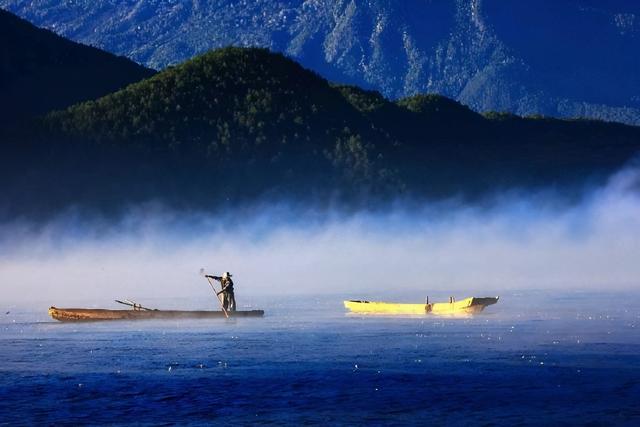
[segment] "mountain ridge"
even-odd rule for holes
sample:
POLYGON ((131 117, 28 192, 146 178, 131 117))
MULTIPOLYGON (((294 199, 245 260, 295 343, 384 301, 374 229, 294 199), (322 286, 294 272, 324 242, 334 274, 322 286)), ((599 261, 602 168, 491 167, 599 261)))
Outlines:
POLYGON ((4 10, 0 10, 0 91, 2 95, 0 106, 0 123, 9 124, 41 114, 57 108, 63 108, 78 102, 95 98, 117 90, 131 83, 153 75, 154 71, 143 67, 123 57, 118 57, 103 51, 67 40, 47 30, 40 29, 4 10))
POLYGON ((329 204, 332 200, 347 206, 383 205, 396 197, 425 201, 459 197, 473 201, 505 191, 529 191, 556 187, 568 196, 594 180, 602 180, 629 162, 640 150, 640 128, 618 124, 584 120, 564 120, 493 113, 481 115, 456 101, 437 95, 418 95, 397 101, 388 100, 379 93, 348 85, 334 84, 283 55, 258 48, 225 48, 206 53, 104 97, 52 112, 30 124, 12 140, 2 145, 0 206, 14 214, 52 213, 77 204, 107 211, 149 200, 157 200, 174 207, 210 209, 222 201, 239 204, 264 198, 329 204))
POLYGON ((457 0, 453 2, 394 2, 390 0, 288 1, 260 1, 240 4, 227 0, 206 3, 136 2, 134 9, 124 2, 104 4, 82 1, 69 5, 43 0, 26 3, 15 0, 0 0, 0 5, 65 35, 127 56, 157 68, 180 62, 211 48, 232 45, 265 47, 288 55, 329 79, 376 90, 393 99, 420 93, 438 93, 457 100, 477 111, 507 111, 521 115, 538 114, 560 117, 585 117, 636 124, 640 124, 640 72, 640 59, 634 53, 640 49, 640 5, 631 1, 595 2, 589 0, 502 2, 495 0, 457 0))

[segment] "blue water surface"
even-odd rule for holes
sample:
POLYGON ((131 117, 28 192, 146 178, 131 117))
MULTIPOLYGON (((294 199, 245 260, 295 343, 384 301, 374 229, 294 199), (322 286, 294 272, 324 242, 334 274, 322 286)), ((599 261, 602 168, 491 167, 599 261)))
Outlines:
POLYGON ((264 319, 154 321, 65 324, 48 319, 45 307, 0 306, 0 424, 219 424, 398 424, 501 425, 549 423, 571 425, 640 425, 640 311, 637 294, 511 292, 482 315, 467 319, 427 317, 400 318, 347 316, 341 302, 344 296, 256 298, 250 304, 266 309, 264 319))

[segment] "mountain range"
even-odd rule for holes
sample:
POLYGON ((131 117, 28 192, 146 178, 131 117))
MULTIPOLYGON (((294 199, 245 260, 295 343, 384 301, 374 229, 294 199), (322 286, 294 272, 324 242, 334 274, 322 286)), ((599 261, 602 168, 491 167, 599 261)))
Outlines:
POLYGON ((0 126, 27 119, 38 114, 42 114, 54 109, 64 108, 72 104, 102 96, 154 74, 155 72, 123 57, 118 57, 98 49, 72 42, 44 29, 40 29, 4 10, 0 10, 0 126))
POLYGON ((5 37, 0 38, 0 51, 11 53, 4 56, 3 69, 15 97, 3 99, 4 113, 11 117, 14 102, 20 106, 20 120, 6 120, 0 128, 0 218, 50 217, 73 207, 115 213, 144 202, 157 202, 180 209, 209 209, 255 205, 256 201, 310 203, 315 206, 384 207, 395 200, 426 201, 456 198, 476 202, 508 192, 554 189, 561 198, 570 200, 588 186, 596 184, 632 161, 640 149, 640 128, 621 124, 586 120, 560 120, 540 116, 524 117, 506 113, 477 113, 455 100, 433 94, 421 94, 392 100, 375 91, 330 81, 287 56, 261 48, 226 48, 213 50, 156 73, 120 57, 66 40, 4 12, 0 18, 5 37))
POLYGON ((99 47, 157 69, 180 63, 210 49, 229 45, 266 47, 273 51, 282 52, 329 79, 379 91, 388 98, 396 99, 421 93, 436 93, 455 99, 477 111, 506 111, 520 115, 539 114, 560 117, 586 117, 640 125, 640 3, 630 0, 597 1, 593 0, 531 0, 513 1, 491 0, 274 0, 189 2, 140 0, 135 2, 120 0, 101 2, 78 0, 73 2, 0 0, 0 6, 71 39, 99 47))
POLYGON ((456 197, 471 201, 510 191, 528 191, 552 188, 569 197, 629 163, 640 150, 640 128, 604 122, 531 118, 495 113, 481 115, 455 101, 438 95, 418 95, 391 102, 379 93, 352 86, 334 84, 283 55, 259 48, 225 48, 203 54, 103 97, 46 114, 17 129, 0 144, 0 216, 52 216, 73 206, 115 213, 133 204, 152 201, 183 209, 213 209, 228 205, 239 206, 261 200, 340 204, 344 206, 382 206, 394 200, 440 200, 456 197))

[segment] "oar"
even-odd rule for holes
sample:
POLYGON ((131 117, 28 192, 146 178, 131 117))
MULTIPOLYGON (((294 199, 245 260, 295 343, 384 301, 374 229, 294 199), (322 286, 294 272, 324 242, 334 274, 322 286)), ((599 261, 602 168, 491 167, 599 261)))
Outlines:
POLYGON ((229 318, 229 315, 227 311, 224 307, 223 303, 212 282, 210 278, 205 274, 203 269, 201 269, 199 273, 203 274, 209 283, 220 304, 222 310, 227 318, 229 318))
POLYGON ((131 301, 127 300, 122 301, 120 300, 115 300, 115 302, 125 305, 144 310, 149 311, 157 311, 157 309, 152 309, 145 307, 141 306, 141 305, 131 301))

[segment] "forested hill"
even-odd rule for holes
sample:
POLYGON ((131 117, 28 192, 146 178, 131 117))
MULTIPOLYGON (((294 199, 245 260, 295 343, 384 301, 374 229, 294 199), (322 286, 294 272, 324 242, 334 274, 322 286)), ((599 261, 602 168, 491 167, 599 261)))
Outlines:
POLYGON ((67 107, 77 102, 96 98, 117 90, 131 83, 153 75, 154 71, 139 65, 123 57, 119 57, 92 47, 82 45, 65 39, 47 30, 40 29, 8 12, 0 9, 0 125, 7 124, 55 109, 67 107))
POLYGON ((553 187, 569 190, 611 173, 630 161, 640 148, 640 128, 601 122, 527 118, 495 113, 480 115, 452 100, 437 95, 421 95, 392 102, 379 94, 354 87, 335 85, 280 54, 261 49, 228 48, 212 51, 99 99, 48 114, 4 147, 0 200, 5 214, 54 212, 74 204, 109 210, 140 201, 159 200, 174 206, 204 208, 251 200, 337 200, 358 204, 400 197, 429 199, 462 195, 473 199, 504 190, 553 187))

